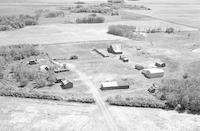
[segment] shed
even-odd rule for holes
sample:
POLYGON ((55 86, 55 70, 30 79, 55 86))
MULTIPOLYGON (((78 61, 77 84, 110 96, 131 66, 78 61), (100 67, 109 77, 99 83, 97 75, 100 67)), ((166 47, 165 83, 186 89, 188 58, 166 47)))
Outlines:
POLYGON ((73 83, 71 81, 64 79, 66 80, 61 80, 61 85, 60 85, 62 89, 66 89, 73 88, 73 83))
POLYGON ((143 70, 144 68, 144 66, 139 64, 136 64, 135 67, 135 69, 139 70, 143 70))
POLYGON ((165 63, 159 60, 155 62, 155 66, 160 67, 165 67, 167 65, 165 63))
POLYGON ((40 71, 44 72, 49 70, 49 67, 46 65, 41 65, 40 67, 40 71))
POLYGON ((150 78, 157 78, 165 76, 164 75, 164 70, 159 68, 152 68, 148 69, 143 69, 142 71, 142 75, 143 73, 145 77, 150 78))
POLYGON ((33 65, 38 63, 37 59, 35 60, 31 60, 27 62, 27 64, 32 65, 33 65))
POLYGON ((102 49, 92 49, 99 54, 104 57, 109 57, 109 53, 102 49))
POLYGON ((122 50, 121 44, 112 44, 114 45, 110 45, 109 49, 108 47, 108 52, 115 54, 122 54, 123 53, 122 50))
POLYGON ((111 81, 113 82, 104 82, 101 84, 101 88, 99 89, 103 90, 107 90, 120 89, 128 89, 129 87, 129 83, 125 81, 117 81, 119 82, 115 81, 111 81))

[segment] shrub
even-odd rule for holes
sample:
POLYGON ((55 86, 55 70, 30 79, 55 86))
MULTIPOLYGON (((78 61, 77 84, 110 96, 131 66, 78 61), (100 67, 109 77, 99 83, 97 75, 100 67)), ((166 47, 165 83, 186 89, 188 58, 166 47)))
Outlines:
POLYGON ((162 32, 161 28, 157 28, 151 29, 150 28, 145 32, 148 33, 158 33, 162 32))
POLYGON ((122 4, 126 1, 123 0, 108 0, 108 2, 113 3, 120 3, 122 4))
POLYGON ((165 32, 169 34, 174 33, 174 28, 170 27, 171 28, 167 28, 165 32))
POLYGON ((105 19, 104 17, 95 17, 91 16, 93 17, 90 16, 88 17, 80 18, 76 19, 76 23, 104 23, 105 19))
POLYGON ((35 80, 35 85, 36 83, 35 87, 37 88, 41 88, 46 86, 46 80, 44 79, 39 79, 35 80))
POLYGON ((15 15, 11 16, 4 16, 0 17, 0 22, 1 28, 0 26, 0 31, 4 31, 14 29, 18 29, 22 28, 26 26, 26 24, 28 25, 32 24, 30 25, 34 25, 37 24, 37 18, 29 15, 15 15))
POLYGON ((28 18, 30 19, 26 19, 25 22, 26 27, 27 26, 32 25, 37 25, 38 23, 36 20, 32 19, 28 18))
POLYGON ((45 16, 47 18, 51 18, 60 17, 64 17, 64 12, 62 11, 50 11, 52 12, 48 12, 45 16))
POLYGON ((162 81, 161 86, 159 89, 159 91, 163 93, 165 95, 167 102, 167 103, 170 107, 174 108, 179 104, 185 109, 189 110, 192 112, 200 112, 200 90, 199 86, 200 84, 200 80, 198 79, 180 79, 182 80, 174 79, 166 79, 162 81))
POLYGON ((23 87, 27 86, 29 81, 25 78, 20 80, 20 84, 19 87, 23 87))
POLYGON ((11 30, 13 28, 9 25, 0 25, 0 31, 4 31, 11 30))
POLYGON ((81 1, 76 1, 78 2, 74 2, 74 4, 85 4, 85 2, 81 1))
POLYGON ((136 28, 135 26, 121 25, 110 25, 108 29, 108 33, 111 34, 119 36, 126 37, 130 39, 139 40, 144 40, 145 38, 145 36, 143 34, 136 32, 136 28))
POLYGON ((108 29, 108 33, 111 34, 121 36, 125 36, 126 38, 127 35, 132 33, 136 31, 136 27, 135 26, 121 25, 110 25, 108 29))
POLYGON ((47 78, 48 83, 49 81, 48 85, 50 85, 50 86, 54 84, 57 80, 54 72, 49 72, 49 76, 47 78))
POLYGON ((105 101, 112 105, 124 106, 137 107, 142 107, 157 108, 167 108, 165 104, 162 102, 153 98, 154 97, 148 96, 144 96, 138 95, 130 96, 128 95, 124 96, 118 95, 114 97, 110 97, 105 101))
POLYGON ((11 61, 15 60, 13 61, 19 60, 30 57, 31 56, 38 56, 40 53, 40 51, 36 49, 36 46, 35 45, 31 45, 27 44, 27 45, 25 44, 21 44, 23 45, 17 45, 5 46, 1 46, 0 51, 0 56, 4 58, 7 61, 11 61))

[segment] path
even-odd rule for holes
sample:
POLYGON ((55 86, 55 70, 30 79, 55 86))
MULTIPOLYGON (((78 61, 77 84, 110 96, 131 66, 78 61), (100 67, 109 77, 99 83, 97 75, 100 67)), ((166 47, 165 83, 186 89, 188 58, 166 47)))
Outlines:
POLYGON ((70 64, 70 66, 68 63, 68 65, 72 71, 73 71, 77 74, 78 74, 81 80, 90 88, 91 92, 93 95, 95 99, 97 106, 99 107, 102 112, 107 124, 108 124, 108 126, 110 129, 110 131, 117 131, 119 130, 111 115, 111 114, 108 109, 105 102, 104 101, 101 96, 98 90, 98 88, 96 88, 96 86, 91 82, 92 81, 88 79, 84 79, 88 77, 87 75, 79 71, 74 65, 70 64))

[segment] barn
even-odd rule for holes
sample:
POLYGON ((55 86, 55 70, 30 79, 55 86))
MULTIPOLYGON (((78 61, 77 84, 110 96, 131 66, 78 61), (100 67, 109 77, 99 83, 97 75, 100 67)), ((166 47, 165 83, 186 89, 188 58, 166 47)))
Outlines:
POLYGON ((122 54, 123 52, 122 53, 122 48, 120 44, 112 44, 114 45, 110 45, 109 49, 108 47, 108 52, 115 54, 122 54))
POLYGON ((164 75, 164 70, 159 68, 152 68, 148 69, 143 69, 142 72, 143 75, 148 78, 157 78, 165 76, 164 75))
POLYGON ((122 89, 128 89, 129 87, 129 83, 125 81, 117 81, 119 82, 115 81, 110 81, 112 82, 104 82, 101 84, 101 88, 99 89, 103 90, 107 90, 122 89))

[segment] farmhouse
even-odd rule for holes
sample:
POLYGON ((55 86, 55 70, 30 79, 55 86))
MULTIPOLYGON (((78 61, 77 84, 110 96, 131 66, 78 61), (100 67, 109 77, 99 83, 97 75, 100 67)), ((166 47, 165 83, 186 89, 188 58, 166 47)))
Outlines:
POLYGON ((128 89, 129 87, 129 83, 125 81, 121 81, 117 82, 115 81, 111 81, 113 82, 104 82, 101 84, 101 88, 99 89, 103 90, 107 90, 120 89, 128 89))
POLYGON ((143 69, 142 72, 143 75, 148 78, 157 78, 165 76, 164 75, 164 70, 159 68, 152 68, 148 69, 143 69))
POLYGON ((123 52, 122 53, 122 48, 120 44, 112 44, 114 45, 110 45, 109 49, 108 47, 108 52, 115 54, 122 54, 123 52))
POLYGON ((73 88, 73 83, 71 81, 64 79, 66 80, 61 80, 61 85, 60 85, 62 89, 66 89, 73 88))

